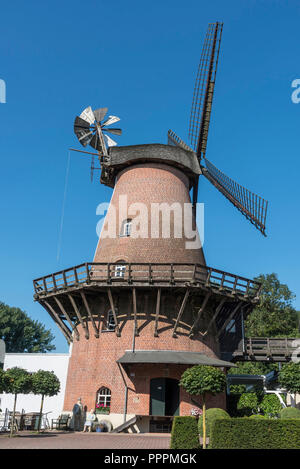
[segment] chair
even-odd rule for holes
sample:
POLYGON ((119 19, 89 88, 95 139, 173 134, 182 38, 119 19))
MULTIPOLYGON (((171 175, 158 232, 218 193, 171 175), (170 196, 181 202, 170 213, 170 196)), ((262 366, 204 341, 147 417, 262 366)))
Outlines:
POLYGON ((68 429, 69 427, 68 422, 69 424, 69 418, 70 418, 68 414, 63 414, 59 416, 58 419, 51 419, 51 430, 53 430, 55 428, 59 430, 64 429, 68 429))

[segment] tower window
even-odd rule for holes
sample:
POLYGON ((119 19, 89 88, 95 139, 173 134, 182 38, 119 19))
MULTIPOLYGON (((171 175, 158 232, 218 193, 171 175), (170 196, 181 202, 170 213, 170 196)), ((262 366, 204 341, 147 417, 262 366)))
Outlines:
POLYGON ((114 331, 115 329, 115 321, 114 316, 111 310, 109 310, 107 314, 107 330, 114 331))
POLYGON ((124 260, 120 260, 116 262, 118 263, 114 265, 114 276, 118 278, 124 278, 125 276, 126 268, 125 262, 124 260))
POLYGON ((131 233, 132 221, 132 219, 127 219, 122 222, 122 224, 120 233, 120 237, 129 237, 131 233))

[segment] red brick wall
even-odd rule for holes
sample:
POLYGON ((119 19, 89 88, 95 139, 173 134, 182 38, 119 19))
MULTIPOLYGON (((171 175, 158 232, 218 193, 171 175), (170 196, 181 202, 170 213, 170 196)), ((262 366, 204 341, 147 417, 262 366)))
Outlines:
MULTIPOLYGON (((129 262, 161 262, 198 263, 205 264, 204 255, 202 249, 186 249, 186 238, 174 238, 173 225, 171 229, 171 237, 167 239, 161 236, 157 239, 151 238, 118 237, 121 227, 119 223, 119 200, 121 196, 127 195, 128 205, 135 203, 145 203, 150 218, 151 211, 151 203, 179 203, 182 208, 185 203, 190 203, 189 184, 188 178, 179 170, 170 166, 162 164, 146 163, 132 166, 119 173, 112 197, 111 202, 116 208, 117 230, 117 237, 113 239, 100 237, 94 259, 95 262, 115 262, 122 260, 129 262)), ((112 218, 112 213, 109 209, 105 220, 104 227, 112 218)), ((147 232, 150 234, 150 219, 147 232)))
MULTIPOLYGON (((81 326, 77 326, 80 333, 80 341, 74 341, 72 353, 69 364, 68 374, 65 397, 64 410, 71 410, 78 397, 82 397, 82 403, 89 409, 95 406, 96 393, 99 388, 103 386, 110 388, 112 393, 111 413, 124 413, 125 386, 116 360, 124 355, 125 350, 131 350, 132 344, 133 321, 128 321, 123 328, 121 337, 117 337, 114 332, 103 332, 98 339, 91 334, 90 339, 85 339, 81 326)), ((129 387, 127 414, 149 414, 149 405, 150 379, 158 377, 167 377, 179 379, 186 367, 182 365, 137 365, 130 365, 129 376, 124 372, 124 376, 129 387), (138 398, 139 402, 135 402, 133 398, 138 398), (136 373, 133 378, 130 373, 136 373)), ((185 336, 172 337, 172 330, 169 329, 161 332, 158 338, 153 336, 154 323, 150 322, 143 330, 139 336, 135 338, 135 350, 170 350, 202 352, 211 357, 217 356, 217 347, 210 338, 205 344, 200 339, 192 340, 185 336)), ((190 413, 190 409, 195 406, 185 392, 181 390, 180 399, 180 415, 186 415, 190 413)), ((221 395, 211 399, 208 403, 209 407, 225 407, 225 397, 221 395)))

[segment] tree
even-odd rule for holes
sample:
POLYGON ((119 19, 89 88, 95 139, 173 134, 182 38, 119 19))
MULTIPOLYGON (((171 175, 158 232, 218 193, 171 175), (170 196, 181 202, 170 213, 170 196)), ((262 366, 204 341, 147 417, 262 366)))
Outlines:
POLYGON ((37 372, 33 373, 32 378, 32 392, 35 394, 40 394, 42 395, 40 411, 38 426, 38 433, 40 430, 41 424, 44 399, 45 396, 52 396, 57 395, 60 389, 60 382, 56 375, 55 375, 53 371, 38 370, 37 372))
POLYGON ((0 393, 7 392, 7 377, 5 372, 1 367, 0 369, 0 393))
POLYGON ((203 449, 206 449, 206 399, 208 394, 212 394, 214 395, 223 392, 226 386, 226 378, 224 373, 217 368, 210 366, 196 365, 186 370, 182 375, 179 385, 183 387, 189 394, 201 396, 203 407, 202 406, 203 414, 202 413, 203 421, 203 449))
POLYGON ((251 337, 299 337, 299 321, 297 312, 291 304, 295 297, 286 284, 281 284, 276 273, 257 276, 255 280, 262 282, 262 290, 259 304, 249 316, 245 322, 245 328, 246 336, 251 337))
POLYGON ((6 352, 11 353, 20 353, 24 352, 35 353, 41 353, 55 350, 55 346, 51 342, 53 341, 54 337, 49 330, 48 330, 39 322, 31 319, 25 312, 18 308, 14 307, 10 307, 2 302, 0 302, 0 337, 5 341, 6 347, 6 352))
POLYGON ((279 373, 278 378, 279 384, 289 392, 293 394, 300 393, 300 363, 290 362, 283 365, 279 373))
POLYGON ((18 394, 27 394, 31 392, 32 388, 32 378, 31 374, 26 371, 24 368, 14 367, 6 370, 5 375, 6 384, 5 386, 6 392, 14 394, 14 402, 13 413, 11 423, 10 435, 11 437, 15 428, 15 416, 17 397, 18 394))

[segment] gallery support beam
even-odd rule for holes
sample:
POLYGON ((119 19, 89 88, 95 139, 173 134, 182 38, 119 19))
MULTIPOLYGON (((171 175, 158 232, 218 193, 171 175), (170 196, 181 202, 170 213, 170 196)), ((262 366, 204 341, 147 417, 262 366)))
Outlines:
POLYGON ((173 333, 173 337, 176 337, 176 333, 178 325, 184 311, 189 295, 190 291, 187 288, 183 299, 181 305, 180 309, 178 313, 176 321, 174 327, 173 333))
POLYGON ((92 316, 90 308, 85 294, 83 291, 80 291, 80 294, 87 312, 87 314, 92 324, 96 338, 99 338, 99 331, 94 320, 93 316, 92 316))
POLYGON ((208 332, 212 325, 215 321, 221 310, 223 306, 226 301, 226 298, 222 298, 216 309, 214 314, 209 323, 206 330, 202 335, 204 337, 208 332))
POLYGON ((242 306, 243 302, 241 301, 239 301, 235 308, 232 311, 228 318, 227 318, 218 332, 216 336, 217 341, 227 326, 234 317, 237 312, 242 306))
POLYGON ((60 318, 59 316, 51 305, 46 301, 39 303, 43 306, 44 306, 47 311, 57 324, 68 342, 72 342, 72 333, 69 329, 60 318))
POLYGON ((68 293, 68 297, 74 309, 74 311, 85 333, 85 338, 88 339, 89 339, 89 332, 87 324, 85 324, 81 315, 74 299, 72 295, 68 293))
POLYGON ((190 328, 190 332, 189 335, 192 336, 194 335, 198 325, 199 324, 204 312, 208 301, 211 295, 211 292, 207 292, 207 293, 203 299, 201 306, 198 311, 197 316, 194 322, 190 328))
POLYGON ((119 338, 121 336, 120 332, 115 308, 112 295, 111 288, 108 288, 107 292, 108 294, 109 301, 111 310, 113 314, 115 324, 115 328, 116 334, 119 338))
POLYGON ((56 297, 54 297, 55 301, 57 304, 61 312, 66 318, 69 323, 72 330, 73 331, 74 331, 76 339, 79 340, 80 336, 76 326, 72 320, 71 319, 69 315, 66 311, 59 299, 56 297))

